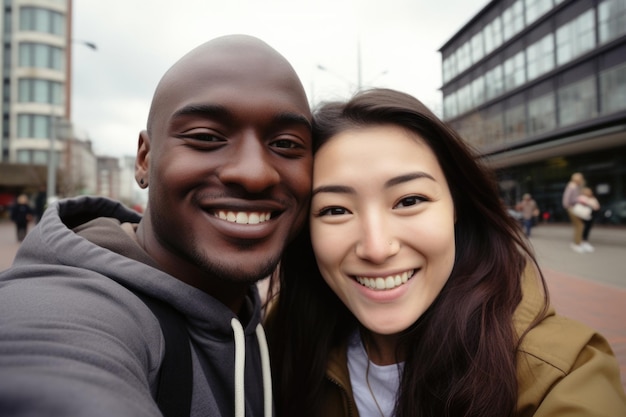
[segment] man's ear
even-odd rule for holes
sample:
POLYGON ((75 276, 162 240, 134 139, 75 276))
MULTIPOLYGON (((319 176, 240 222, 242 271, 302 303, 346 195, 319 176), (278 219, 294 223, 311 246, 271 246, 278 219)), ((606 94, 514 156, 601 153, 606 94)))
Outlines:
POLYGON ((150 138, 147 131, 144 130, 140 132, 138 140, 138 148, 135 163, 135 179, 141 188, 147 188, 149 184, 149 173, 150 151, 150 138))

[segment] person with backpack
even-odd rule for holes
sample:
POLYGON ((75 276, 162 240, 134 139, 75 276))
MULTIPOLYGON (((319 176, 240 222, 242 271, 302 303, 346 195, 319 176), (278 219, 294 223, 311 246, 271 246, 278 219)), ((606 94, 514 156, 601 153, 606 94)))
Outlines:
POLYGON ((310 195, 312 159, 311 118, 307 97, 295 70, 281 54, 261 40, 246 35, 229 35, 209 41, 186 54, 166 72, 155 90, 146 128, 139 134, 135 173, 140 188, 148 188, 148 205, 143 215, 114 201, 97 197, 82 197, 54 202, 22 245, 11 268, 0 274, 0 408, 2 416, 144 417, 155 416, 270 417, 273 413, 271 380, 257 281, 272 274, 281 260, 283 249, 305 222, 310 195))

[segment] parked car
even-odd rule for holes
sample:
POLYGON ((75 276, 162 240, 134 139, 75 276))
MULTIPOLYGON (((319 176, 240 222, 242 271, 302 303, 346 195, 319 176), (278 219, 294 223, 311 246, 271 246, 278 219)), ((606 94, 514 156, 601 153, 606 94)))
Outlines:
POLYGON ((608 204, 601 208, 600 214, 598 220, 603 223, 618 224, 626 224, 626 200, 619 200, 608 204))

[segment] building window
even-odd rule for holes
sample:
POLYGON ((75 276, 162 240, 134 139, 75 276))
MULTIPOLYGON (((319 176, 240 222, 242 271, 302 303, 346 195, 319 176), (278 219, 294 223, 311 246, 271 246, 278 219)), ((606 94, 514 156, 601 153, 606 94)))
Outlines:
POLYGON ((516 34, 520 32, 524 27, 524 15, 523 0, 518 0, 504 11, 502 15, 503 31, 504 42, 505 41, 511 38, 516 34))
POLYGON ((16 154, 16 157, 17 163, 26 164, 30 164, 31 162, 31 151, 29 150, 18 150, 16 154))
POLYGON ((484 32, 485 50, 485 54, 488 54, 494 50, 502 44, 503 40, 503 34, 502 29, 501 18, 498 16, 489 24, 485 26, 484 32))
POLYGON ((556 128, 555 98, 554 93, 550 93, 529 101, 528 104, 528 131, 529 135, 533 135, 552 130, 556 128))
POLYGON ((483 122, 479 112, 472 112, 461 120, 457 122, 453 128, 459 132, 464 140, 469 143, 474 147, 481 147, 485 145, 483 122))
POLYGON ((484 125, 485 137, 485 145, 489 146, 501 144, 503 143, 503 131, 502 114, 498 113, 490 117, 486 118, 484 125))
POLYGON ((504 83, 503 78, 502 67, 503 66, 499 65, 488 71, 485 75, 486 99, 488 100, 493 98, 501 94, 504 90, 504 83))
POLYGON ((457 93, 458 113, 461 114, 465 112, 471 108, 473 104, 472 101, 471 84, 467 84, 459 89, 457 93))
POLYGON ((51 127, 50 116, 33 114, 18 114, 18 138, 50 138, 51 127))
POLYGON ((507 142, 513 142, 524 138, 526 133, 526 117, 524 104, 521 104, 505 111, 504 120, 504 132, 507 142))
POLYGON ((478 32, 472 37, 471 42, 471 51, 472 63, 475 63, 482 59, 485 53, 484 51, 483 36, 483 32, 478 32))
POLYGON ((561 65, 568 62, 584 53, 593 49, 595 45, 594 9, 590 9, 571 21, 557 29, 556 35, 557 45, 557 64, 561 65))
POLYGON ((622 65, 606 70, 600 73, 600 85, 601 91, 600 95, 601 103, 601 110, 603 114, 607 114, 622 110, 626 110, 626 64, 622 64, 622 65))
POLYGON ((444 97, 444 114, 445 118, 452 118, 458 115, 456 96, 456 93, 452 93, 444 97))
POLYGON ((48 161, 48 159, 49 151, 43 150, 34 150, 33 153, 33 161, 32 161, 34 164, 47 165, 48 161))
POLYGON ((470 43, 466 41, 457 51, 457 74, 462 72, 466 69, 471 65, 471 54, 470 43))
POLYGON ((48 80, 38 79, 20 79, 19 84, 19 102, 34 102, 41 103, 62 104, 63 85, 61 83, 48 80))
POLYGON ((553 69, 554 67, 554 35, 550 33, 538 41, 528 47, 526 56, 527 60, 527 70, 528 80, 531 80, 553 69))
POLYGON ((24 67, 47 68, 62 71, 64 70, 64 51, 60 48, 49 45, 36 43, 21 43, 19 49, 19 66, 24 67))
POLYGON ((558 104, 559 124, 562 126, 584 121, 596 116, 596 98, 595 77, 587 77, 587 78, 559 89, 558 96, 558 104))
POLYGON ((22 7, 20 10, 20 30, 25 31, 32 31, 52 34, 60 36, 65 36, 65 16, 61 13, 47 9, 32 7, 22 7))
POLYGON ((604 43, 614 39, 622 35, 626 34, 626 0, 605 0, 600 3, 598 7, 599 35, 600 43, 604 43))
POLYGON ((505 87, 508 91, 525 83, 526 79, 525 70, 526 72, 525 58, 525 54, 523 50, 515 55, 504 62, 504 67, 505 87))
POLYGON ((525 0, 526 24, 529 25, 543 15, 552 8, 552 0, 525 0))
POLYGON ((442 77, 444 82, 446 82, 453 78, 456 74, 455 70, 456 64, 456 53, 453 53, 443 61, 442 68, 442 77))
POLYGON ((478 106, 485 101, 485 80, 483 76, 479 76, 479 77, 472 81, 471 85, 472 99, 474 106, 478 106))

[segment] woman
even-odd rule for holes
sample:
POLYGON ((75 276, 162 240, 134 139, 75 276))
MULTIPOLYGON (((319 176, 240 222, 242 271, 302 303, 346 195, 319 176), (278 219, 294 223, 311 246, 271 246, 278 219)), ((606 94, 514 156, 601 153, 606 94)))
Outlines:
POLYGON ((570 180, 566 186, 562 198, 562 206, 566 209, 571 222, 573 226, 573 240, 570 246, 576 252, 581 253, 585 252, 585 248, 582 245, 582 241, 584 225, 583 220, 574 213, 573 209, 585 183, 584 177, 581 172, 577 172, 572 175, 570 180))
POLYGON ((273 366, 278 416, 355 416, 368 417, 556 415, 564 407, 576 408, 583 415, 618 415, 626 411, 626 399, 620 384, 618 366, 605 340, 586 327, 556 316, 549 307, 543 279, 515 221, 506 214, 491 174, 479 165, 463 141, 415 98, 390 90, 371 90, 357 95, 346 103, 330 103, 320 108, 314 117, 315 156, 309 236, 303 235, 290 246, 281 272, 280 295, 273 305, 267 323, 273 366))
POLYGON ((581 246, 585 252, 594 252, 595 248, 589 243, 589 236, 595 217, 600 209, 600 205, 593 193, 592 189, 588 187, 583 187, 580 194, 577 199, 577 203, 582 204, 590 208, 590 214, 588 218, 582 219, 584 227, 583 226, 581 246))

